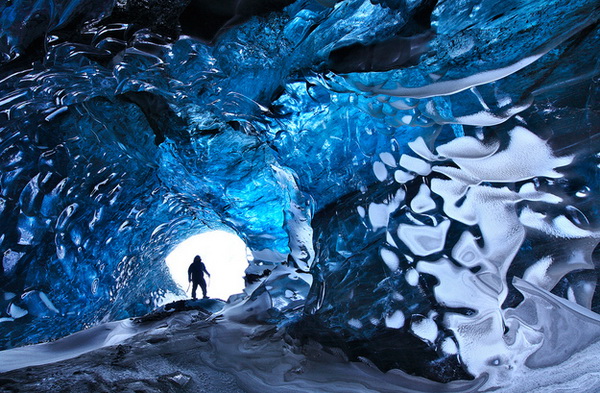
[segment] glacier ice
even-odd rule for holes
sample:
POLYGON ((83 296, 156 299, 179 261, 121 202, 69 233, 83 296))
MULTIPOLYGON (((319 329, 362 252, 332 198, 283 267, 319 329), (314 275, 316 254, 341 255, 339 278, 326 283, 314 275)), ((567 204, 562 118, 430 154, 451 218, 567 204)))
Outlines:
POLYGON ((244 2, 239 10, 221 9, 206 28, 193 26, 191 15, 206 23, 216 11, 205 1, 124 0, 12 1, 0 5, 0 247, 0 349, 55 339, 101 323, 148 313, 170 293, 180 293, 163 260, 182 240, 216 228, 236 231, 254 254, 246 273, 258 278, 222 312, 236 322, 259 321, 286 330, 298 340, 341 349, 350 360, 361 359, 384 371, 397 370, 441 382, 486 378, 485 388, 501 387, 513 377, 562 363, 600 339, 598 280, 600 145, 598 140, 599 8, 595 0, 541 1, 380 0, 244 2))

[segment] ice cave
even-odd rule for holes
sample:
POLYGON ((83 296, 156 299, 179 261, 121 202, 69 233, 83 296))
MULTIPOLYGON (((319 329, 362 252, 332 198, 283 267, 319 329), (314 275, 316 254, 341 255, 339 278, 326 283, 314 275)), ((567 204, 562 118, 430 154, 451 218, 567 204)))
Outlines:
POLYGON ((171 274, 172 280, 178 285, 180 290, 184 290, 185 296, 175 292, 172 296, 165 296, 164 303, 173 300, 187 297, 190 293, 189 266, 196 255, 200 255, 211 275, 210 277, 206 277, 210 295, 217 298, 228 300, 230 296, 243 292, 245 285, 246 270, 248 266, 248 257, 253 258, 248 253, 245 243, 233 233, 221 230, 209 231, 190 237, 179 244, 165 257, 165 262, 171 274))
POLYGON ((0 7, 0 392, 531 392, 600 392, 600 295, 597 287, 600 264, 600 4, 595 0, 4 0, 0 7), (179 244, 221 231, 238 243, 204 242, 216 248, 207 269, 233 277, 209 288, 209 299, 189 300, 185 269, 193 256, 172 257, 179 244), (184 273, 174 273, 173 264, 183 265, 184 273))

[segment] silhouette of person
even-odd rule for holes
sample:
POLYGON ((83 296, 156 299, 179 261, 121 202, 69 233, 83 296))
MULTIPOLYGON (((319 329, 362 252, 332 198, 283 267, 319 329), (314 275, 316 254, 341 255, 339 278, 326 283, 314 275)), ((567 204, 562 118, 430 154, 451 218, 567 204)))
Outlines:
POLYGON ((188 277, 190 282, 192 282, 192 297, 195 301, 196 297, 196 291, 199 284, 203 293, 203 297, 207 299, 207 287, 206 282, 204 278, 204 272, 210 277, 210 273, 206 269, 206 268, 199 255, 197 255, 194 259, 188 270, 188 277))

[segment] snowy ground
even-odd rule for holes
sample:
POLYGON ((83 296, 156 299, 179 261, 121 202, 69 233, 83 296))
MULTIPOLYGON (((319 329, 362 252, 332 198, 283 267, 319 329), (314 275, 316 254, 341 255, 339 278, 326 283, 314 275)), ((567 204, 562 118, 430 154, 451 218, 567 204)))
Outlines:
MULTIPOLYGON (((396 369, 384 374, 365 363, 348 362, 343 354, 315 343, 299 347, 289 336, 270 325, 241 323, 208 312, 202 308, 202 304, 213 311, 219 305, 210 300, 196 302, 192 310, 189 301, 183 311, 155 313, 136 321, 131 320, 108 323, 73 335, 55 342, 0 352, 0 381, 0 392, 278 392, 338 392, 342 393, 383 392, 471 392, 481 390, 486 380, 440 384, 404 374, 396 369)), ((600 369, 596 346, 574 356, 565 366, 531 372, 528 377, 506 382, 508 386, 499 391, 512 392, 550 392, 567 391, 590 392, 600 391, 600 369)))

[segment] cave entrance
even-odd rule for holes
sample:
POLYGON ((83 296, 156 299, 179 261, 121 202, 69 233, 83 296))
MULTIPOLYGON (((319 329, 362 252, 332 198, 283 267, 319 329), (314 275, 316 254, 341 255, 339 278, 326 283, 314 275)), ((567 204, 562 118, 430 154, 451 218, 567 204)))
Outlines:
MULTIPOLYGON (((188 288, 189 283, 187 274, 188 268, 196 255, 200 255, 211 277, 206 279, 208 287, 208 297, 221 299, 226 301, 230 295, 242 292, 245 286, 244 280, 245 270, 248 266, 247 247, 243 240, 233 233, 221 230, 206 232, 191 237, 180 243, 165 259, 166 264, 169 269, 175 283, 184 291, 188 288)), ((202 297, 201 289, 197 288, 198 299, 202 297)), ((191 298, 191 287, 186 295, 191 298)))

